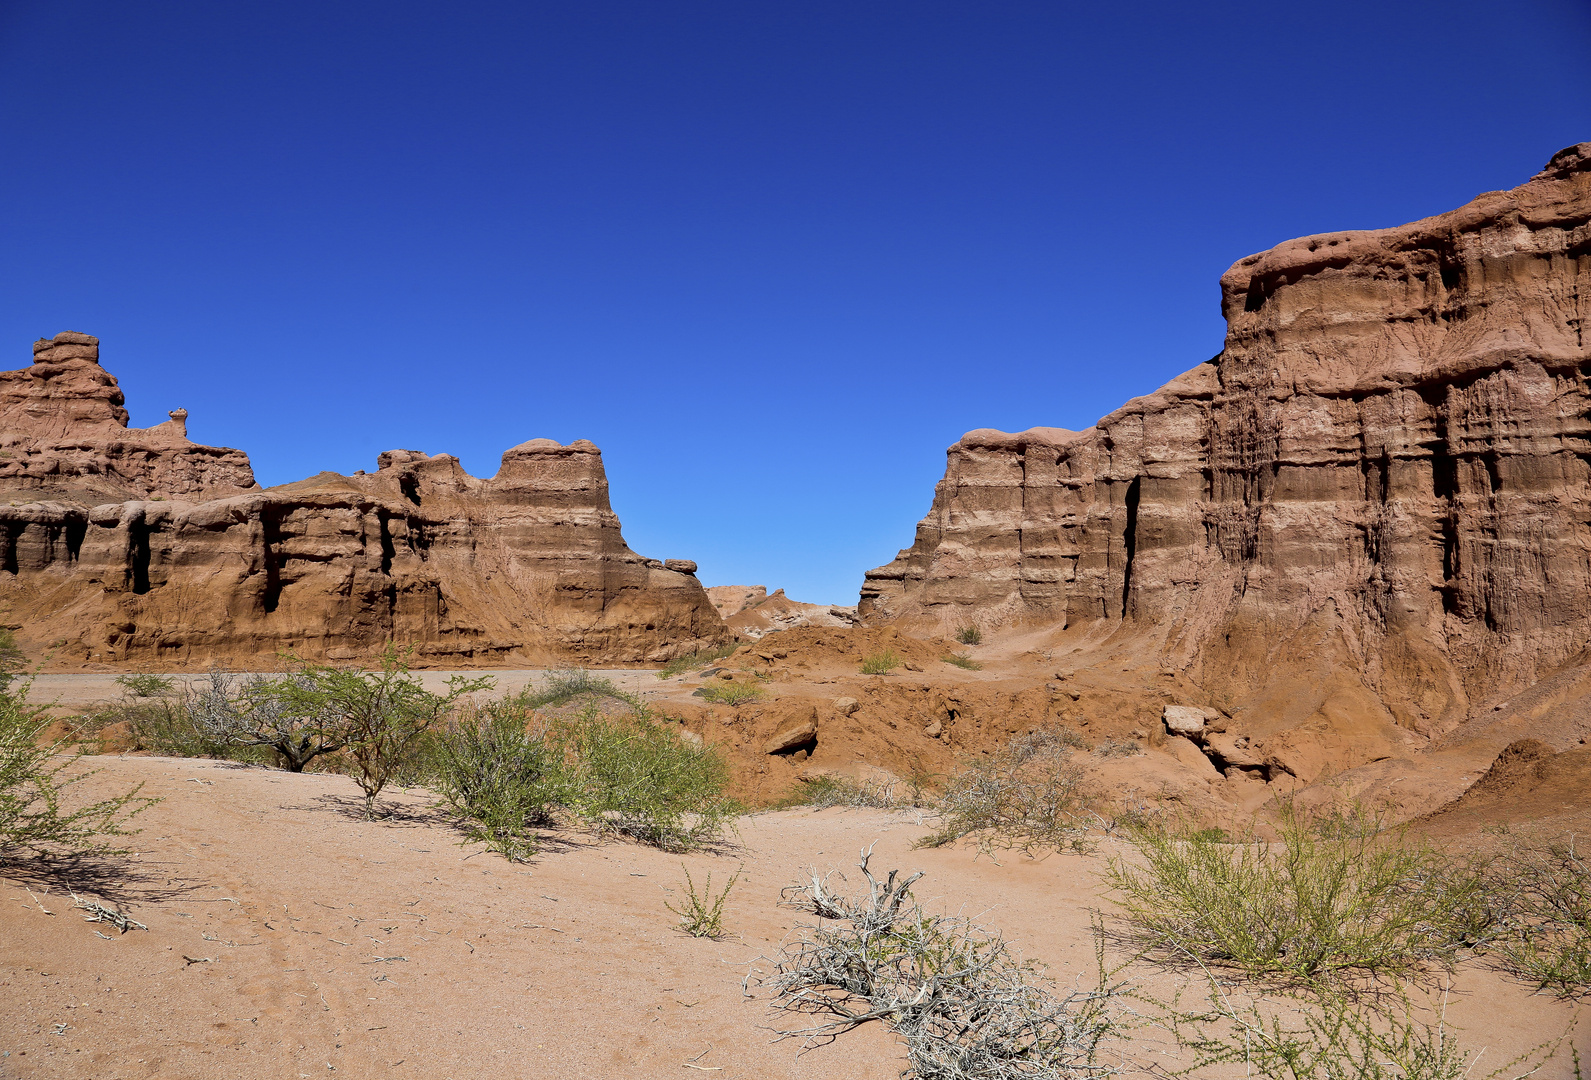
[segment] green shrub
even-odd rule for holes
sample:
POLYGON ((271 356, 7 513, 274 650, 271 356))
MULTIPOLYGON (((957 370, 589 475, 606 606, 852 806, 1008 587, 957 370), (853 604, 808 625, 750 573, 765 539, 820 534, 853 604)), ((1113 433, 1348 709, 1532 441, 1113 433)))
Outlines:
POLYGON ((135 674, 118 677, 115 682, 122 687, 126 695, 133 698, 151 698, 169 695, 174 689, 175 681, 172 677, 149 674, 135 674))
POLYGON ((91 774, 65 775, 78 759, 60 743, 40 745, 39 740, 48 721, 45 708, 25 703, 31 679, 0 691, 0 863, 22 848, 45 854, 121 854, 125 851, 114 846, 113 838, 129 835, 128 821, 158 800, 139 796, 140 784, 124 794, 69 809, 62 798, 69 788, 91 774))
POLYGON ((556 808, 568 804, 571 794, 562 744, 541 725, 526 727, 531 718, 510 698, 467 709, 444 728, 427 733, 435 785, 449 807, 469 824, 467 835, 510 859, 522 861, 537 850, 537 829, 554 824, 556 808))
POLYGON ((965 654, 957 654, 951 653, 943 657, 944 662, 966 670, 981 670, 983 665, 965 654))
POLYGON ((763 694, 761 688, 753 685, 728 682, 718 682, 703 687, 692 696, 698 696, 711 703, 719 703, 733 706, 759 698, 763 694))
POLYGON ((879 653, 868 655, 862 659, 860 669, 861 673, 871 675, 884 674, 901 664, 901 658, 891 650, 885 650, 879 653))
POLYGON ((26 668, 26 657, 16 642, 12 631, 6 628, 0 628, 0 692, 7 690, 14 678, 26 668))
POLYGON ((955 635, 958 642, 965 645, 973 646, 981 644, 982 638, 980 629, 975 626, 966 626, 959 629, 955 635))
MULTIPOLYGON (((1193 1063, 1176 1075, 1203 1074, 1203 1070, 1242 1067, 1243 1075, 1274 1080, 1463 1080, 1470 1077, 1482 1051, 1466 1052, 1439 1011, 1419 1007, 1401 990, 1385 989, 1375 996, 1350 997, 1316 992, 1238 1000, 1229 985, 1211 980, 1207 1000, 1195 1011, 1167 1010, 1166 1023, 1181 1047, 1193 1051, 1193 1063)), ((1552 1055, 1561 1039, 1545 1041, 1476 1080, 1527 1077, 1552 1055)))
POLYGON ((602 833, 627 836, 669 851, 687 851, 715 840, 739 809, 725 794, 729 778, 729 768, 715 747, 694 745, 646 714, 633 718, 614 718, 589 710, 568 728, 566 745, 572 761, 572 809, 582 820, 602 833))
POLYGON ((869 808, 894 809, 910 804, 901 782, 892 778, 872 778, 859 780, 846 776, 829 773, 822 773, 802 781, 783 805, 809 805, 820 809, 838 806, 869 808))
POLYGON ((660 679, 667 679, 691 670, 698 670, 733 654, 739 646, 739 642, 731 642, 708 650, 700 650, 687 656, 678 657, 667 662, 655 675, 660 679))
POLYGON ((715 896, 712 890, 710 871, 702 889, 698 891, 687 868, 682 865, 685 878, 686 897, 678 907, 665 900, 665 906, 680 918, 679 929, 694 937, 716 939, 723 936, 722 911, 731 890, 740 877, 740 870, 732 875, 725 884, 723 890, 715 896))
POLYGON ((981 854, 991 854, 997 848, 1014 848, 1029 853, 1041 850, 1084 850, 1094 816, 1083 770, 1069 756, 1079 737, 1064 728, 1043 728, 1014 740, 987 758, 969 760, 949 781, 934 807, 940 828, 918 842, 920 846, 937 847, 974 834, 981 854))
POLYGON ((1503 917, 1506 927, 1494 954, 1501 967, 1539 987, 1566 997, 1585 997, 1591 990, 1591 868, 1572 837, 1520 844, 1487 868, 1491 894, 1506 896, 1503 917))
POLYGON ((1193 833, 1156 824, 1127 833, 1141 863, 1113 857, 1105 874, 1134 936, 1165 958, 1235 967, 1253 976, 1278 977, 1313 984, 1328 983, 1344 975, 1402 976, 1431 961, 1450 962, 1468 943, 1459 928, 1470 924, 1483 881, 1401 830, 1382 831, 1382 818, 1360 810, 1313 821, 1289 805, 1282 808, 1279 843, 1263 843, 1251 832, 1233 841, 1213 829, 1193 833))
MULTIPOLYGON (((427 691, 407 666, 407 656, 389 643, 382 657, 380 671, 349 670, 308 663, 287 677, 265 680, 253 686, 248 695, 251 719, 267 708, 287 722, 298 722, 292 738, 317 738, 321 747, 336 745, 351 765, 350 772, 364 794, 366 820, 373 819, 376 797, 397 774, 427 730, 465 696, 492 686, 490 677, 470 679, 457 675, 449 679, 443 695, 427 691)), ((290 740, 285 743, 291 751, 297 744, 290 740)))

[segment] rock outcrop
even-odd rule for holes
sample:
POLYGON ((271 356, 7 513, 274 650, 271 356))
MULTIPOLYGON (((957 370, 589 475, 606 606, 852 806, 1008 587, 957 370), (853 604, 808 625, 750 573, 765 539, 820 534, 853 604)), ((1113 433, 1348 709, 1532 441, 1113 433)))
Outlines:
POLYGON ((730 638, 687 561, 645 559, 627 548, 611 506, 600 451, 586 440, 566 446, 540 438, 508 450, 492 479, 472 478, 453 457, 397 449, 380 455, 376 473, 326 474, 264 491, 255 484, 246 454, 189 443, 180 409, 168 423, 144 431, 128 430, 121 389, 99 365, 95 338, 65 333, 36 346, 34 367, 0 374, 1 458, 0 603, 35 651, 50 647, 60 662, 192 665, 270 663, 283 648, 307 657, 369 661, 388 640, 416 648, 421 664, 658 662, 730 638))
POLYGON ((1470 710, 1585 658, 1591 632, 1591 143, 1557 153, 1542 173, 1513 191, 1485 193, 1460 209, 1397 228, 1307 236, 1237 262, 1220 280, 1228 334, 1221 354, 1079 432, 1042 428, 1017 434, 975 430, 949 449, 946 474, 909 550, 866 576, 859 612, 867 625, 896 620, 944 633, 961 626, 1059 628, 1054 647, 1132 654, 1193 682, 1267 752, 1270 766, 1315 774, 1390 753, 1397 727, 1431 736, 1453 728, 1470 710))
POLYGON ((42 500, 68 500, 88 503, 153 498, 207 499, 258 489, 247 455, 237 450, 197 445, 186 438, 186 409, 173 410, 168 421, 148 429, 129 429, 123 394, 115 377, 99 366, 99 339, 82 333, 67 332, 34 343, 32 367, 0 373, 0 492, 42 500))
POLYGON ((804 626, 829 627, 848 627, 855 623, 857 610, 853 607, 813 604, 792 600, 780 588, 770 595, 764 586, 716 586, 708 588, 707 592, 715 608, 733 632, 743 639, 756 640, 769 633, 804 626))

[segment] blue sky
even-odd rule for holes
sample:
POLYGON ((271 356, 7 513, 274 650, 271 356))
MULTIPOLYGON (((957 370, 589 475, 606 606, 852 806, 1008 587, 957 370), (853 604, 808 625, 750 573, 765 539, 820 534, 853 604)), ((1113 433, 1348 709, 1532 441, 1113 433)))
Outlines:
POLYGON ((944 467, 944 448, 970 428, 1079 427, 1220 351, 1217 277, 1237 258, 1308 232, 1396 225, 1525 181, 1559 148, 1591 137, 1591 6, 1580 0, 1261 3, 864 2, 298 3, 0 1, 0 368, 26 366, 32 339, 68 328, 97 334, 138 426, 186 406, 194 439, 246 449, 263 484, 373 466, 384 448, 456 453, 475 475, 492 475, 504 448, 537 436, 599 444, 628 542, 646 556, 696 558, 705 584, 763 584, 815 602, 854 603, 862 574, 908 544, 944 467))

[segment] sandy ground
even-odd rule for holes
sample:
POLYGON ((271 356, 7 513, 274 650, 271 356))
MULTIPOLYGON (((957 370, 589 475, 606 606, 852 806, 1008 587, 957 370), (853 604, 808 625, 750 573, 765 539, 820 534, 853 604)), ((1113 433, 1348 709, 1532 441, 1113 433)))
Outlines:
MULTIPOLYGON (((357 787, 338 774, 297 775, 218 762, 129 756, 96 758, 84 791, 112 792, 138 782, 163 801, 144 814, 136 854, 103 874, 75 877, 77 892, 121 905, 150 929, 121 933, 79 917, 62 881, 25 864, 0 868, 0 1077, 180 1078, 353 1076, 606 1078, 708 1075, 731 1078, 883 1078, 897 1075, 905 1055, 876 1023, 806 1052, 771 1029, 789 1019, 772 1011, 754 979, 745 998, 741 979, 760 970, 794 925, 794 913, 776 906, 779 890, 809 866, 851 868, 861 848, 875 844, 874 866, 926 870, 917 893, 934 909, 967 912, 1000 929, 1065 983, 1091 972, 1090 910, 1102 904, 1096 874, 1104 855, 991 861, 965 849, 910 851, 925 829, 910 816, 863 810, 785 811, 744 818, 732 849, 683 859, 629 843, 596 844, 576 834, 548 846, 532 865, 516 865, 466 844, 418 791, 383 797, 394 816, 372 824, 359 820, 357 787), (725 911, 730 938, 711 942, 679 934, 663 901, 678 894, 683 864, 699 880, 745 871, 725 911)), ((1485 1049, 1476 1077, 1567 1028, 1573 1010, 1481 969, 1462 967, 1447 1012, 1467 1046, 1485 1049)), ((1134 1045, 1141 1063, 1171 1063, 1152 1029, 1134 1045)), ((1544 1080, 1573 1076, 1566 1051, 1536 1074, 1544 1080)), ((1145 966, 1134 973, 1165 994, 1177 980, 1145 966)), ((1575 1042, 1591 1055, 1591 1023, 1582 1023, 1575 1042)))
MULTIPOLYGON (((65 709, 81 709, 102 703, 120 701, 124 696, 124 688, 116 682, 117 677, 138 672, 111 672, 80 674, 41 674, 34 677, 28 699, 35 704, 50 704, 65 709)), ((451 676, 462 676, 468 678, 491 677, 494 681, 492 693, 512 693, 541 682, 547 673, 546 669, 494 669, 463 671, 437 670, 418 670, 414 672, 426 689, 441 692, 451 676)), ((621 689, 627 692, 652 696, 658 692, 658 681, 654 671, 630 669, 602 669, 591 673, 609 678, 621 689)), ((171 678, 177 683, 196 683, 207 680, 206 674, 176 674, 162 673, 162 677, 171 678)))

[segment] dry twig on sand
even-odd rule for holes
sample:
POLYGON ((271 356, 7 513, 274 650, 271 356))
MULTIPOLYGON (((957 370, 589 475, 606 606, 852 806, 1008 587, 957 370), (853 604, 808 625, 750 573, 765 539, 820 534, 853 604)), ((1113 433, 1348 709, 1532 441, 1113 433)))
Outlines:
POLYGON ((149 931, 148 926, 131 918, 118 910, 111 909, 97 902, 79 897, 74 893, 72 897, 76 907, 89 913, 84 916, 85 922, 107 922, 114 926, 123 934, 133 928, 149 931))

